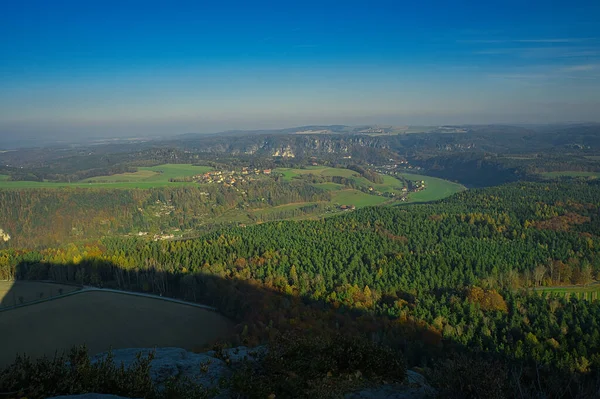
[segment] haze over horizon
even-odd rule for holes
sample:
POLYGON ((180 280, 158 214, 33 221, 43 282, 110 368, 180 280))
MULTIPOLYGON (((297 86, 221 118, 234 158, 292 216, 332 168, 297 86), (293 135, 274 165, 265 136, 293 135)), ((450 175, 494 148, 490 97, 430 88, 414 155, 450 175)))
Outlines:
POLYGON ((0 16, 0 142, 18 137, 71 138, 204 133, 236 129, 278 128, 314 124, 373 124, 410 125, 484 123, 549 123, 567 121, 600 121, 600 1, 504 3, 492 5, 482 2, 403 4, 396 2, 304 2, 294 5, 260 2, 173 2, 138 1, 118 2, 32 1, 6 3, 0 16))

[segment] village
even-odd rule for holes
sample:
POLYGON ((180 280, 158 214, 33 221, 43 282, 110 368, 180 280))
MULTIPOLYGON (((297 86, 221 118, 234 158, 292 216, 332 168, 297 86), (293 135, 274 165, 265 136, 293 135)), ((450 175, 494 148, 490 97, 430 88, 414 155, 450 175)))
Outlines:
POLYGON ((201 184, 220 184, 226 187, 232 186, 257 180, 259 176, 270 176, 273 170, 269 169, 263 169, 244 167, 239 171, 232 170, 230 171, 212 171, 199 175, 193 176, 193 180, 201 184))

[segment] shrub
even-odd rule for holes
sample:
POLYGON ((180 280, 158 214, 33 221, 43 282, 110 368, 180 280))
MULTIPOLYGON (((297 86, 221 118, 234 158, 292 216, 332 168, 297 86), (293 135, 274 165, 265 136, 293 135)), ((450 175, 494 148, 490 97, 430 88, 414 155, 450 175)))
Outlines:
POLYGON ((0 392, 10 392, 19 397, 26 397, 32 399, 63 395, 93 392, 98 393, 108 393, 130 397, 139 397, 152 398, 156 397, 156 392, 149 374, 150 366, 153 356, 152 354, 145 358, 139 355, 134 365, 127 369, 115 366, 111 354, 100 361, 92 363, 84 346, 72 348, 68 355, 56 355, 51 359, 45 357, 37 360, 33 360, 27 356, 18 356, 13 364, 0 371, 0 392))
POLYGON ((402 355, 388 348, 376 345, 363 339, 347 337, 341 335, 314 337, 300 336, 296 334, 289 334, 278 338, 269 346, 265 356, 258 363, 248 363, 234 373, 232 380, 233 391, 251 398, 264 398, 273 395, 287 398, 316 397, 321 398, 338 397, 343 393, 356 388, 384 380, 390 382, 404 380, 406 371, 402 355))
POLYGON ((493 360, 484 359, 476 355, 472 355, 458 354, 435 364, 431 373, 431 378, 433 385, 439 390, 440 398, 475 399, 500 399, 509 397, 510 388, 509 383, 510 379, 508 371, 506 367, 503 363, 493 360))

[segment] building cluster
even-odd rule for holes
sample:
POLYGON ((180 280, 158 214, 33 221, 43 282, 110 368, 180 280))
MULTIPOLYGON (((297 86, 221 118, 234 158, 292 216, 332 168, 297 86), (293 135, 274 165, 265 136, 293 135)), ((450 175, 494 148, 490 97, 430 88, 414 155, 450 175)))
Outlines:
POLYGON ((193 177, 194 181, 203 184, 221 184, 225 186, 231 186, 256 180, 257 176, 264 175, 271 175, 272 171, 271 169, 263 169, 243 167, 241 171, 212 171, 199 175, 193 177))
MULTIPOLYGON (((390 171, 394 171, 400 168, 407 169, 421 169, 418 167, 414 167, 406 160, 400 160, 396 161, 392 159, 389 159, 390 164, 387 164, 376 166, 376 170, 378 173, 389 174, 390 171)), ((371 164, 372 167, 376 165, 371 164)))

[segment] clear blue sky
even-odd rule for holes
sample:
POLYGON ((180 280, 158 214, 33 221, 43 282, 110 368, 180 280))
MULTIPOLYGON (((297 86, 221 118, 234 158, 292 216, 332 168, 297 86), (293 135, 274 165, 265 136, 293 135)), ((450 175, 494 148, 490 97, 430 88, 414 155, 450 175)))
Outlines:
POLYGON ((33 1, 4 0, 0 14, 0 139, 15 136, 106 136, 185 133, 329 123, 431 124, 450 123, 540 122, 600 120, 600 1, 499 1, 495 2, 425 1, 209 1, 33 1))

